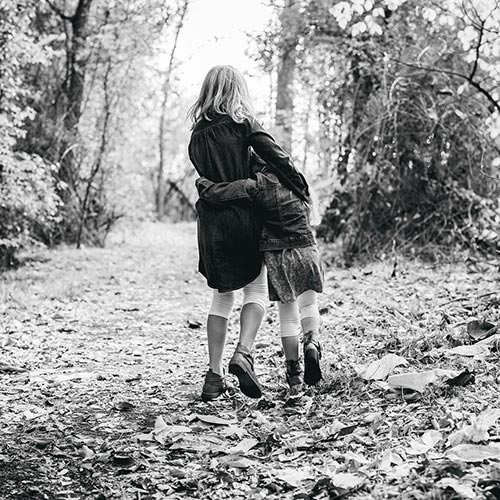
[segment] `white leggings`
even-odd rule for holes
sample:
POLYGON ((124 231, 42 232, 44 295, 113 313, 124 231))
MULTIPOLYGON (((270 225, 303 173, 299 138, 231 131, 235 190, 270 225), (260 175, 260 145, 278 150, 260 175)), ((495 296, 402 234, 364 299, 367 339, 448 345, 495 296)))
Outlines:
POLYGON ((289 337, 298 336, 301 331, 301 320, 308 318, 315 318, 319 320, 320 317, 317 300, 317 291, 309 290, 300 295, 295 302, 287 303, 279 303, 280 331, 281 337, 289 337))
MULTIPOLYGON (((267 297, 267 280, 266 267, 263 265, 259 276, 253 281, 244 287, 243 288, 243 305, 251 303, 256 303, 266 310, 268 300, 267 297)), ((210 307, 209 315, 213 315, 228 319, 234 303, 235 297, 235 291, 221 293, 214 289, 211 309, 210 307)))

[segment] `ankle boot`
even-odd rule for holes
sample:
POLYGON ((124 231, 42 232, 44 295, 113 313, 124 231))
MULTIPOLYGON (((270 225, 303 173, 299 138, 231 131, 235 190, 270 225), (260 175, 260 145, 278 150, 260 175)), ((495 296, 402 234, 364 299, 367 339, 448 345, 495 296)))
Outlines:
POLYGON ((316 335, 313 331, 305 332, 304 339, 304 363, 305 367, 304 380, 307 385, 316 385, 322 378, 320 363, 321 355, 322 357, 321 345, 316 335))
POLYGON ((237 376, 242 393, 251 398, 260 398, 262 394, 260 386, 254 371, 254 363, 253 358, 250 352, 246 347, 239 343, 229 363, 229 372, 237 376))

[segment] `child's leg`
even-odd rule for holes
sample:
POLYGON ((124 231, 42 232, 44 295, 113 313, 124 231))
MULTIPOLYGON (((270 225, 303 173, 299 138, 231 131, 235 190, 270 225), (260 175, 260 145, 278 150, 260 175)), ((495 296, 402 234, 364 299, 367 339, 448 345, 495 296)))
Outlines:
POLYGON ((240 329, 239 342, 233 355, 229 363, 229 372, 238 377, 240 389, 246 395, 253 398, 260 398, 262 394, 259 384, 254 372, 253 359, 251 352, 255 338, 264 316, 267 303, 267 291, 266 268, 263 266, 260 274, 253 282, 243 288, 243 304, 240 316, 240 329))
POLYGON ((317 297, 318 293, 312 290, 308 290, 300 295, 297 299, 297 301, 300 312, 301 323, 304 334, 307 333, 312 332, 314 337, 318 337, 320 326, 320 317, 317 297))
POLYGON ((299 347, 300 321, 299 308, 297 302, 293 302, 291 303, 278 303, 280 327, 280 334, 286 360, 295 360, 299 359, 299 347))
POLYGON ((234 292, 221 293, 214 289, 211 308, 209 312, 207 323, 207 332, 209 356, 209 365, 213 372, 219 375, 223 375, 222 360, 223 352, 226 339, 228 319, 234 302, 234 292))
POLYGON ((320 315, 317 300, 317 292, 309 289, 298 297, 297 302, 300 310, 301 322, 304 335, 304 381, 309 385, 315 385, 322 377, 322 375, 319 361, 321 356, 321 347, 319 341, 320 315))
POLYGON ((267 276, 266 267, 263 265, 259 276, 252 282, 243 288, 243 304, 240 316, 240 328, 239 343, 244 346, 251 351, 257 333, 259 329, 265 313, 268 301, 267 294, 267 276))
POLYGON ((299 308, 296 301, 291 303, 279 303, 280 331, 281 339, 286 360, 286 375, 287 381, 290 387, 290 396, 298 396, 302 386, 302 370, 299 358, 299 345, 300 321, 299 308))

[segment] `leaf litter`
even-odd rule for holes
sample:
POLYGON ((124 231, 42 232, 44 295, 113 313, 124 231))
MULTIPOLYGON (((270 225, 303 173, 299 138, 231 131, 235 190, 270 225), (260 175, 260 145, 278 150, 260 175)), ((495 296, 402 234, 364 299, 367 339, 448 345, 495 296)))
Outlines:
MULTIPOLYGON (((199 396, 207 359, 203 325, 211 296, 196 271, 195 227, 191 224, 144 226, 123 245, 123 237, 112 239, 107 249, 60 249, 0 277, 4 302, 0 318, 0 344, 3 350, 0 366, 1 438, 0 469, 6 500, 26 498, 174 499, 189 498, 268 499, 497 498, 494 491, 500 491, 499 358, 497 326, 500 322, 498 271, 487 274, 465 264, 426 265, 402 261, 395 276, 391 264, 375 263, 366 268, 328 268, 325 293, 320 297, 323 325, 324 381, 288 406, 283 357, 276 332, 278 324, 276 307, 270 307, 255 349, 256 370, 265 392, 261 401, 249 400, 234 390, 212 403, 203 403, 199 396)), ((237 321, 231 316, 227 356, 236 343, 237 321)))

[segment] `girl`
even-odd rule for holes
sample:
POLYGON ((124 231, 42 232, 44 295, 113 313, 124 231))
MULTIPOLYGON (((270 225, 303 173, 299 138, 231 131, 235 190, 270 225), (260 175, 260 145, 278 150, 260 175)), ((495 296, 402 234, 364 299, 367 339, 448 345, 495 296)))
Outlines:
MULTIPOLYGON (((259 249, 259 240, 262 228, 257 214, 249 203, 235 203, 218 206, 199 200, 196 204, 198 223, 199 270, 205 277, 209 287, 214 289, 212 302, 207 321, 207 333, 209 357, 209 366, 202 391, 202 398, 207 401, 215 399, 227 389, 223 374, 222 361, 227 329, 227 322, 234 300, 234 291, 243 288, 243 305, 240 315, 239 342, 229 364, 229 371, 237 376, 241 391, 248 396, 256 398, 261 397, 261 390, 254 372, 251 352, 254 340, 264 315, 266 304, 266 275, 259 249)), ((204 80, 198 99, 189 111, 193 126, 189 147, 190 159, 199 175, 216 182, 227 182, 252 177, 251 150, 256 151, 268 164, 273 166, 281 182, 303 200, 308 200, 308 186, 303 176, 295 169, 288 156, 252 118, 252 109, 245 80, 237 70, 230 66, 216 66, 209 71, 204 80)))
POLYGON ((300 393, 302 386, 302 371, 299 359, 299 335, 301 326, 304 333, 304 381, 309 385, 314 385, 322 378, 319 360, 321 356, 321 349, 318 337, 320 324, 320 318, 317 301, 317 293, 323 290, 322 274, 318 250, 310 224, 308 207, 296 194, 281 183, 271 167, 264 165, 256 159, 257 180, 247 179, 223 183, 214 183, 202 177, 196 181, 200 199, 215 204, 221 204, 239 202, 246 200, 254 202, 263 220, 263 230, 260 243, 260 249, 264 254, 268 277, 270 301, 279 301, 280 330, 283 348, 286 360, 286 376, 290 389, 290 395, 294 396, 300 393))

